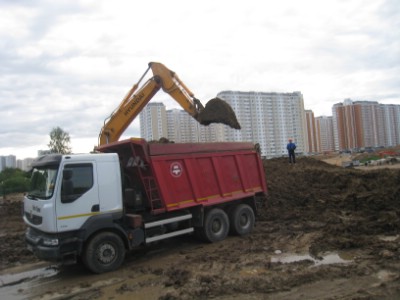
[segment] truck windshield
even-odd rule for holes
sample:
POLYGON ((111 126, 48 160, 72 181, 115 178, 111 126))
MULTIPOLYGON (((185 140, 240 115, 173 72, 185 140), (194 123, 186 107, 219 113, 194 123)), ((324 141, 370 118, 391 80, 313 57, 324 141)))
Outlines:
POLYGON ((37 167, 32 170, 32 174, 30 184, 30 189, 28 193, 27 197, 31 199, 49 199, 52 197, 55 185, 58 169, 57 167, 37 167))

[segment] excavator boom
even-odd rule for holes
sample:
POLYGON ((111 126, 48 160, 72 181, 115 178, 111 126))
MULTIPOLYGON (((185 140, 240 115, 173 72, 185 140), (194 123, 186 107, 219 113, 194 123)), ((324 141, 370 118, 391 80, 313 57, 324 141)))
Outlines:
POLYGON ((209 101, 205 108, 201 103, 179 78, 176 73, 170 70, 160 63, 150 62, 148 68, 139 80, 130 90, 113 113, 105 120, 104 125, 99 135, 99 146, 117 141, 126 129, 137 116, 160 89, 169 94, 175 100, 179 103, 182 108, 201 124, 206 125, 213 123, 222 123, 239 130, 240 126, 232 109, 226 102, 219 98, 215 98, 209 101), (139 88, 140 83, 150 69, 151 69, 154 75, 139 88))

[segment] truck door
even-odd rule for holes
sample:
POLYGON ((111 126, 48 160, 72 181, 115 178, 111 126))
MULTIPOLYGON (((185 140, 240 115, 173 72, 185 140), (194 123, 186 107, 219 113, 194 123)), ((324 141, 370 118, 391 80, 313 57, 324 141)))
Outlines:
POLYGON ((96 179, 96 164, 93 162, 86 162, 84 163, 66 163, 60 168, 61 176, 61 185, 57 197, 56 204, 57 228, 59 232, 79 229, 86 220, 99 212, 99 198, 96 179))

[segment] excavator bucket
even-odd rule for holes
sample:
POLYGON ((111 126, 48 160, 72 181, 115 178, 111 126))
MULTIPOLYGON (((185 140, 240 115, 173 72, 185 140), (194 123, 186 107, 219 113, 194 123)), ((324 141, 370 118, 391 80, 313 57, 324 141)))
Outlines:
POLYGON ((204 109, 198 114, 197 119, 201 125, 208 125, 212 123, 220 123, 225 124, 235 129, 241 129, 241 127, 232 108, 228 103, 223 100, 219 98, 214 98, 208 101, 204 109))

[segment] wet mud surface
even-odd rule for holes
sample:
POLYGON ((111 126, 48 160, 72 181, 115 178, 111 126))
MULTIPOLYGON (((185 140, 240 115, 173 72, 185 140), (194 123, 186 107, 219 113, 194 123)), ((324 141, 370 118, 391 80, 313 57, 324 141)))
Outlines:
POLYGON ((0 294, 8 299, 400 299, 400 169, 359 170, 345 169, 308 158, 299 158, 297 165, 288 165, 286 158, 269 160, 264 162, 269 193, 266 203, 260 211, 254 233, 244 237, 232 236, 221 242, 213 244, 204 244, 189 236, 174 238, 128 254, 124 266, 118 271, 94 276, 79 265, 64 267, 36 260, 26 249, 23 238, 25 228, 21 218, 22 195, 16 195, 0 202, 0 294))

